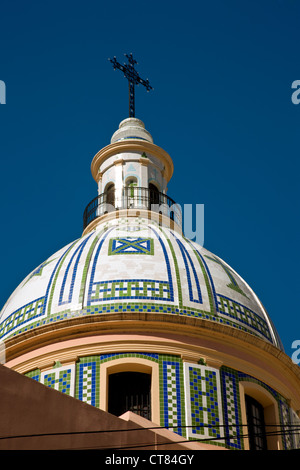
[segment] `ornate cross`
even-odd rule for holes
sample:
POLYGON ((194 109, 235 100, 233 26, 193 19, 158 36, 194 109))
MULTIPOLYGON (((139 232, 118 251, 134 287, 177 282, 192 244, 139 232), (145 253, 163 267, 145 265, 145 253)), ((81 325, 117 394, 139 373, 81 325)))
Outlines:
POLYGON ((113 66, 114 70, 119 69, 124 73, 124 77, 128 79, 129 87, 129 117, 135 117, 135 85, 141 84, 146 87, 147 91, 150 91, 152 88, 149 83, 149 80, 143 80, 133 66, 138 63, 133 57, 132 53, 129 55, 125 54, 128 60, 128 64, 121 65, 116 59, 116 57, 109 59, 113 66))

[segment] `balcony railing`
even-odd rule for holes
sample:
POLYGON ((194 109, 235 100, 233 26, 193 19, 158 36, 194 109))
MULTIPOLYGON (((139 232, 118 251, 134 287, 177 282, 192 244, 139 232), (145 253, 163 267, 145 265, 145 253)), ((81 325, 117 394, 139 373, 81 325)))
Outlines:
POLYGON ((99 195, 90 202, 85 209, 83 217, 83 223, 84 229, 95 219, 107 213, 123 209, 150 210, 154 212, 159 213, 168 217, 181 227, 182 217, 181 207, 165 194, 148 188, 140 187, 125 187, 120 190, 113 189, 99 195))

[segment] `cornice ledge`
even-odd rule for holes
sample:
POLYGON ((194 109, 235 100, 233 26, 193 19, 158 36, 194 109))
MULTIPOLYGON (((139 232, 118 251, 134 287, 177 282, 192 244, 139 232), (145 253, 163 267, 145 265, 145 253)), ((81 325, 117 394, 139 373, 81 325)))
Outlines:
POLYGON ((300 368, 282 351, 273 345, 253 335, 226 325, 221 325, 209 320, 175 315, 143 312, 120 312, 122 313, 93 315, 82 317, 76 317, 50 324, 41 326, 32 330, 18 335, 5 341, 6 353, 7 360, 18 356, 21 352, 45 345, 69 339, 90 335, 134 331, 148 331, 178 333, 191 337, 197 337, 201 333, 213 339, 221 339, 230 344, 233 337, 242 348, 250 344, 278 359, 286 369, 293 370, 300 380, 300 368))
POLYGON ((125 152, 131 150, 131 151, 142 152, 146 151, 162 160, 167 167, 166 174, 166 178, 169 182, 172 176, 174 168, 173 162, 169 154, 165 150, 158 146, 154 144, 149 142, 132 139, 127 139, 126 141, 122 141, 110 144, 106 146, 96 153, 92 161, 91 166, 91 170, 93 178, 97 181, 98 175, 98 171, 101 164, 108 158, 117 153, 125 152))

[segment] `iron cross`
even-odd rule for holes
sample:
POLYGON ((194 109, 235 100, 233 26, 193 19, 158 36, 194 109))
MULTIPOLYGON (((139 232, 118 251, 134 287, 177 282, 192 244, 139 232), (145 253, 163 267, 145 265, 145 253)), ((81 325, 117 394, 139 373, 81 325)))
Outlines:
POLYGON ((141 84, 146 87, 147 91, 150 91, 152 88, 149 83, 149 80, 143 80, 135 69, 134 67, 137 62, 133 57, 132 53, 129 55, 125 54, 128 60, 128 64, 121 65, 115 58, 109 60, 113 65, 114 70, 119 69, 124 73, 125 78, 127 78, 129 85, 129 117, 135 117, 135 85, 141 84))

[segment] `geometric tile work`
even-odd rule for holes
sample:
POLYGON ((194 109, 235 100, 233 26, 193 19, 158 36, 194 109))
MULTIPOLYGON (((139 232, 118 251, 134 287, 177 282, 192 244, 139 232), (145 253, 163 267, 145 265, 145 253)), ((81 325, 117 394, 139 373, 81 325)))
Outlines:
POLYGON ((53 296, 54 294, 56 284, 59 277, 60 270, 65 266, 65 262, 68 256, 72 251, 73 247, 76 246, 76 242, 74 242, 65 249, 61 250, 61 255, 58 260, 53 269, 49 280, 45 294, 45 300, 43 308, 43 314, 51 315, 52 311, 53 296))
POLYGON ((296 413, 290 409, 285 399, 272 388, 255 378, 242 372, 223 366, 219 370, 203 365, 191 363, 183 363, 180 357, 153 353, 134 352, 132 353, 111 353, 79 358, 76 364, 76 381, 75 377, 75 364, 62 366, 58 361, 53 369, 41 372, 38 368, 25 374, 49 387, 50 387, 72 396, 95 407, 99 407, 100 401, 100 365, 105 362, 127 357, 147 359, 157 363, 159 367, 160 405, 160 425, 167 428, 180 435, 192 440, 200 440, 234 450, 244 450, 243 434, 247 434, 247 430, 242 427, 240 398, 239 391, 239 381, 248 381, 259 385, 267 390, 275 399, 278 404, 278 408, 282 433, 282 445, 285 450, 300 448, 300 433, 296 430, 291 432, 291 426, 300 426, 300 421, 296 413))
POLYGON ((163 410, 164 426, 168 428, 172 431, 182 435, 182 404, 181 406, 182 398, 182 390, 180 378, 180 368, 181 364, 176 360, 162 360, 162 366, 163 400, 164 406, 163 410))
MULTIPOLYGON (((220 316, 212 318, 215 321, 233 326, 251 332, 249 333, 257 332, 269 341, 272 341, 268 325, 264 318, 253 311, 249 308, 243 305, 237 301, 222 294, 216 292, 216 289, 213 277, 204 258, 201 254, 199 250, 195 247, 187 240, 193 248, 198 259, 201 269, 204 268, 209 279, 209 286, 207 285, 208 289, 211 290, 211 296, 213 300, 215 311, 220 314, 233 319, 231 322, 227 321, 220 316)), ((206 254, 205 258, 209 258, 206 254)), ((213 313, 212 309, 211 313, 213 313)))
POLYGON ((222 413, 221 390, 219 376, 219 370, 213 368, 200 365, 184 363, 184 369, 185 383, 186 405, 187 435, 190 439, 202 439, 208 442, 212 439, 212 444, 224 444, 223 438, 223 420, 222 413))
POLYGON ((73 254, 66 268, 61 286, 59 300, 58 304, 60 305, 67 304, 71 303, 73 294, 74 285, 76 277, 79 262, 83 251, 85 247, 91 236, 90 234, 76 249, 73 254), (65 293, 65 288, 67 288, 68 293, 65 293), (75 255, 78 257, 75 259, 75 255))
POLYGON ((106 362, 112 360, 128 357, 133 358, 145 358, 149 360, 151 360, 155 362, 158 362, 159 356, 158 354, 148 353, 139 352, 136 352, 132 353, 114 353, 104 354, 100 355, 100 362, 106 362))
POLYGON ((38 383, 40 380, 40 376, 41 374, 39 369, 35 369, 37 370, 31 371, 25 374, 25 376, 26 376, 33 379, 34 381, 35 379, 38 383))
POLYGON ((41 276, 43 271, 43 268, 48 264, 52 262, 54 260, 49 260, 44 262, 37 268, 33 271, 26 281, 26 283, 29 282, 30 279, 35 276, 41 276))
POLYGON ((279 402, 280 415, 281 419, 282 429, 281 427, 283 446, 284 450, 291 450, 293 447, 293 441, 292 434, 289 432, 291 423, 290 418, 289 408, 286 402, 280 399, 279 402))
MULTIPOLYGON (((142 312, 176 314, 197 318, 209 320, 253 333, 253 329, 251 325, 251 330, 242 324, 237 324, 237 322, 226 319, 220 315, 214 315, 208 312, 189 307, 184 306, 180 308, 178 305, 170 303, 161 304, 157 301, 166 301, 169 299, 154 297, 150 297, 142 295, 138 297, 142 302, 130 302, 131 299, 137 299, 135 296, 125 297, 127 303, 119 297, 114 300, 120 300, 120 302, 105 303, 102 301, 97 304, 97 298, 94 305, 90 305, 91 299, 88 301, 88 305, 81 309, 72 311, 71 314, 72 318, 95 314, 115 313, 124 312, 142 312), (153 300, 153 302, 144 303, 142 299, 153 300)), ((22 321, 12 328, 8 324, 8 329, 2 333, 5 334, 14 329, 18 328, 17 332, 11 334, 14 336, 28 330, 36 327, 63 320, 70 317, 70 309, 56 314, 52 314, 51 317, 45 318, 41 321, 38 321, 22 328, 22 321)), ((5 326, 9 318, 0 325, 0 339, 1 337, 1 326, 5 326)), ((152 293, 155 295, 160 292, 153 290, 153 284, 151 284, 152 293)), ((173 297, 173 290, 170 289, 169 296, 173 297)), ((172 297, 169 302, 172 302, 172 297)), ((164 286, 168 289, 170 287, 164 286)))
POLYGON ((239 321, 246 325, 250 326, 254 330, 262 334, 266 339, 271 340, 271 337, 268 326, 265 320, 255 313, 248 308, 237 302, 222 295, 217 294, 218 304, 218 311, 223 314, 239 321))
POLYGON ((138 358, 145 358, 153 361, 158 362, 158 355, 149 353, 110 353, 96 356, 92 356, 80 358, 79 361, 76 365, 76 398, 89 404, 96 407, 99 407, 100 393, 100 364, 117 359, 129 357, 138 358))
POLYGON ((230 269, 220 260, 215 257, 216 256, 211 256, 205 255, 205 257, 219 264, 219 266, 221 266, 229 278, 230 282, 231 283, 226 286, 236 291, 245 296, 246 296, 242 290, 239 286, 237 282, 230 269))
POLYGON ((95 407, 99 407, 99 367, 100 361, 99 356, 93 356, 81 358, 77 364, 76 383, 76 398, 95 407))
POLYGON ((151 353, 136 352, 134 353, 114 353, 104 354, 100 356, 100 363, 101 363, 127 357, 134 358, 143 358, 158 363, 159 369, 160 403, 161 401, 160 412, 160 424, 164 427, 170 427, 170 430, 180 435, 185 436, 184 396, 184 388, 183 379, 182 362, 180 358, 172 355, 162 355, 151 353))
MULTIPOLYGON (((87 302, 88 306, 96 302, 108 301, 123 299, 127 300, 132 299, 161 300, 159 301, 173 301, 173 291, 170 267, 168 256, 165 248, 159 236, 158 237, 161 245, 165 260, 169 281, 161 281, 154 279, 141 279, 141 277, 130 279, 126 279, 102 280, 95 280, 96 271, 98 264, 98 259, 101 253, 101 250, 106 238, 113 229, 111 229, 106 232, 101 240, 95 253, 94 260, 92 264, 90 280, 89 285, 87 302)), ((149 247, 149 254, 153 254, 153 250, 150 245, 154 243, 152 239, 142 239, 136 238, 129 244, 130 239, 127 238, 127 245, 115 246, 116 250, 124 247, 133 249, 134 252, 145 253, 149 247), (137 240, 144 240, 139 246, 137 240)), ((111 239, 110 251, 113 247, 113 243, 117 239, 111 239)))
POLYGON ((268 385, 264 383, 252 376, 243 372, 237 371, 233 371, 236 372, 237 372, 239 380, 252 382, 255 383, 256 383, 266 389, 270 394, 274 396, 275 399, 278 399, 280 396, 273 388, 268 385))
POLYGON ((160 407, 160 424, 164 427, 170 427, 170 430, 180 435, 185 436, 184 398, 184 387, 183 380, 182 363, 181 359, 175 356, 167 355, 162 355, 151 353, 136 352, 134 353, 116 353, 104 354, 100 356, 100 363, 127 357, 134 358, 143 358, 158 363, 159 367, 160 397, 161 406, 160 407))
POLYGON ((162 355, 151 353, 136 352, 134 353, 114 353, 104 354, 100 356, 100 363, 101 363, 127 357, 134 358, 141 358, 158 363, 159 369, 160 403, 160 425, 164 427, 170 427, 170 430, 180 435, 185 436, 185 431, 184 427, 185 423, 184 410, 184 392, 182 368, 182 363, 181 359, 175 356, 167 355, 162 355))
MULTIPOLYGON (((12 336, 47 323, 48 319, 45 318, 47 301, 51 301, 51 285, 58 267, 75 243, 74 243, 66 249, 59 250, 60 252, 64 251, 55 266, 51 271, 50 277, 47 281, 47 288, 43 295, 38 298, 27 303, 10 314, 0 325, 0 337, 2 337, 14 330, 19 329, 12 336), (32 322, 35 318, 39 318, 36 322, 32 322), (40 319, 44 317, 44 321, 40 319)), ((50 311, 51 302, 49 302, 48 311, 50 311)), ((26 285, 30 284, 29 279, 25 284, 26 285)), ((44 267, 49 264, 47 262, 44 267)))
POLYGON ((93 289, 90 294, 90 302, 126 299, 141 299, 164 300, 170 300, 171 294, 168 282, 142 279, 138 280, 134 279, 124 280, 105 281, 95 282, 93 285, 93 289))
POLYGON ((128 237, 126 238, 111 238, 109 242, 109 248, 108 255, 129 254, 133 254, 154 255, 154 246, 153 239, 149 238, 138 238, 128 237))
POLYGON ((291 420, 291 410, 288 405, 285 399, 275 390, 254 377, 251 376, 242 372, 237 372, 239 380, 252 382, 257 384, 264 388, 273 396, 277 403, 280 420, 280 429, 283 449, 288 450, 296 447, 294 447, 293 433, 290 432, 291 420))
POLYGON ((0 326, 0 337, 4 336, 7 332, 12 331, 16 328, 20 327, 22 324, 26 324, 31 320, 40 316, 43 314, 44 301, 44 297, 35 300, 25 305, 14 312, 4 320, 0 326))
POLYGON ((268 324, 260 307, 247 291, 247 297, 241 294, 240 289, 231 270, 201 249, 197 245, 165 228, 163 229, 156 224, 136 219, 133 226, 129 226, 125 220, 117 222, 113 221, 103 226, 103 230, 95 231, 66 246, 38 267, 21 287, 20 294, 15 294, 16 302, 9 302, 3 311, 3 319, 0 323, 0 338, 11 336, 51 323, 64 320, 67 314, 78 317, 90 314, 116 312, 121 308, 133 311, 142 311, 149 310, 202 318, 247 331, 274 343, 268 324), (227 274, 221 283, 215 273, 220 271, 220 265, 227 274), (135 269, 140 258, 146 269, 135 269), (21 294, 23 288, 27 289, 23 300, 21 294), (109 274, 106 275, 106 265, 109 265, 109 274), (227 291, 222 292, 222 282, 227 291), (232 294, 227 297, 228 287, 232 294), (119 228, 119 237, 114 235, 119 228), (130 227, 126 234, 124 227, 130 227), (34 289, 38 281, 38 290, 34 289))
POLYGON ((75 365, 69 365, 67 366, 59 366, 41 373, 41 383, 49 387, 71 396, 74 396, 75 372, 75 365))
POLYGON ((226 370, 226 368, 222 368, 221 372, 222 394, 223 400, 224 420, 225 428, 224 426, 225 437, 225 441, 228 448, 237 449, 243 449, 243 442, 240 435, 243 434, 243 430, 241 426, 240 405, 238 378, 237 374, 230 370, 226 370))
MULTIPOLYGON (((179 246, 184 263, 186 271, 188 288, 189 296, 190 301, 201 304, 202 303, 202 298, 200 285, 196 269, 189 253, 186 249, 181 241, 172 233, 173 237, 175 238, 178 245, 179 246), (190 271, 189 265, 192 269, 190 271), (194 282, 191 281, 194 280, 194 282)), ((178 280, 180 283, 180 276, 178 276, 178 280)), ((174 255, 174 249, 173 251, 173 257, 174 255)))

